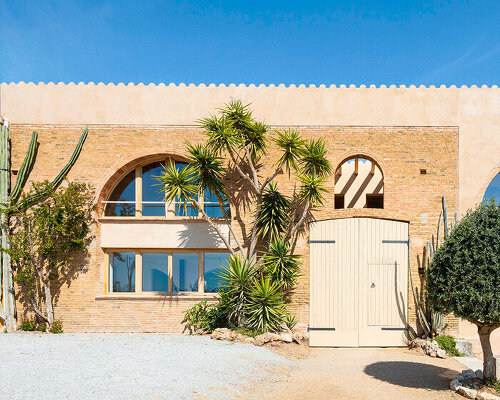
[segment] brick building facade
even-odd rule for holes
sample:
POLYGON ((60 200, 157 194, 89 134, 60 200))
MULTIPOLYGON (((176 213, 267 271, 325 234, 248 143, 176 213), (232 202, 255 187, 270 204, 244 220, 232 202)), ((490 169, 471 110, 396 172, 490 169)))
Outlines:
MULTIPOLYGON (((196 144, 204 139, 202 130, 192 122, 219 106, 234 96, 253 103, 257 119, 262 118, 274 129, 293 127, 305 138, 323 138, 327 146, 329 160, 335 170, 347 159, 354 157, 373 160, 380 169, 383 177, 383 208, 357 208, 335 209, 335 176, 328 179, 325 206, 314 211, 315 221, 355 217, 367 217, 408 222, 408 232, 411 237, 410 257, 414 282, 422 282, 417 267, 421 266, 425 244, 436 232, 442 196, 446 196, 449 214, 467 209, 460 206, 462 173, 464 134, 461 121, 426 115, 425 105, 415 102, 415 116, 399 117, 406 106, 398 108, 397 102, 388 103, 386 117, 372 118, 372 123, 353 118, 352 123, 345 123, 348 116, 329 117, 320 121, 313 115, 293 116, 293 110, 285 112, 266 96, 267 87, 198 88, 198 93, 191 87, 183 87, 186 97, 164 86, 165 93, 152 95, 178 106, 175 100, 189 104, 189 111, 179 116, 175 115, 175 107, 166 111, 164 124, 160 123, 162 113, 143 110, 151 101, 144 98, 160 88, 144 86, 135 94, 141 114, 132 118, 114 108, 128 99, 118 99, 115 89, 130 94, 138 87, 70 85, 37 86, 21 85, 2 85, 2 116, 9 118, 12 143, 12 167, 14 171, 21 165, 32 131, 38 131, 40 144, 35 166, 30 176, 31 181, 51 179, 68 160, 84 126, 89 128, 89 135, 77 162, 68 175, 68 180, 88 183, 95 187, 98 210, 88 257, 74 261, 82 264, 84 270, 70 284, 63 287, 55 307, 56 318, 62 319, 66 332, 182 332, 182 311, 204 298, 212 298, 214 294, 162 295, 151 293, 122 294, 106 291, 109 257, 102 237, 103 225, 123 223, 104 215, 102 201, 108 200, 113 188, 128 172, 141 165, 168 157, 182 159, 186 140, 196 144), (63 98, 73 99, 78 110, 67 115, 61 110, 53 114, 45 114, 43 109, 48 101, 56 108, 63 98), (208 105, 197 107, 211 91, 215 91, 208 105), (23 115, 21 100, 25 97, 31 99, 23 115), (82 96, 81 89, 92 95, 92 99, 82 96), (262 113, 263 106, 270 109, 262 113)), ((309 323, 310 272, 309 267, 309 234, 307 230, 297 240, 295 252, 303 256, 303 268, 298 285, 292 296, 292 308, 300 322, 309 323)), ((436 98, 456 89, 393 89, 395 95, 408 90, 422 94, 419 101, 435 104, 436 98)), ((315 91, 316 105, 328 114, 328 95, 317 93, 320 89, 301 88, 306 91, 315 91)), ((239 212, 233 211, 237 231, 247 223, 249 210, 239 212)), ((288 193, 292 193, 294 181, 283 175, 277 177, 278 185, 288 193)), ((391 89, 330 89, 325 91, 373 91, 372 101, 381 101, 377 92, 391 89)), ((408 322, 415 324, 414 304, 408 289, 408 322)), ((299 88, 281 88, 281 93, 296 99, 300 98, 299 88)), ((271 165, 276 159, 276 151, 270 148, 263 165, 271 165)), ((166 217, 147 217, 145 223, 168 224, 166 217)), ((450 318, 452 332, 458 332, 458 322, 450 318)), ((366 102, 360 102, 359 113, 368 107, 366 102)), ((492 91, 498 97, 498 89, 476 89, 492 91)), ((22 315, 22 305, 18 303, 18 310, 22 315)), ((462 198, 475 197, 469 193, 462 198)))

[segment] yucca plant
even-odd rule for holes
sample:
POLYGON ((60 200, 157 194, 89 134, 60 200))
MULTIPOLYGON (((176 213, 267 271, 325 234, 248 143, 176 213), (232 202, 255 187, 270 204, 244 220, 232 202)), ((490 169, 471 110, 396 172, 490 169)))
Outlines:
POLYGON ((218 110, 220 115, 211 115, 198 121, 205 132, 208 139, 202 144, 186 144, 187 156, 190 165, 189 170, 181 173, 174 168, 166 168, 159 180, 165 187, 165 200, 180 199, 191 204, 214 229, 232 254, 239 252, 242 257, 249 260, 254 264, 258 263, 258 251, 268 247, 270 243, 279 237, 292 238, 306 222, 312 208, 322 206, 325 181, 332 172, 331 165, 326 155, 327 150, 323 139, 303 140, 297 130, 270 131, 268 125, 254 119, 250 107, 239 100, 233 100, 218 110), (218 198, 222 213, 226 217, 231 236, 236 246, 232 246, 225 233, 218 229, 218 222, 204 212, 197 200, 198 195, 203 194, 205 190, 218 198), (230 217, 226 211, 227 201, 234 207, 241 205, 253 210, 253 217, 250 223, 251 229, 241 231, 241 238, 232 227, 230 217), (293 171, 300 182, 300 188, 289 198, 279 191, 274 179, 285 170, 290 179, 293 171), (274 145, 278 152, 277 159, 273 162, 261 162, 270 144, 274 145), (265 167, 273 169, 267 177, 262 177, 265 167))
POLYGON ((228 258, 228 264, 224 266, 218 276, 220 280, 220 286, 221 290, 224 294, 224 308, 227 315, 228 322, 238 326, 244 324, 245 312, 249 297, 256 278, 256 270, 252 264, 248 261, 242 259, 239 255, 234 255, 228 258))
POLYGON ((289 198, 278 191, 277 183, 271 182, 262 195, 262 204, 260 212, 257 219, 257 233, 259 238, 271 242, 278 239, 286 230, 289 223, 291 207, 291 202, 289 198))
POLYGON ((265 275, 271 278, 275 282, 279 283, 282 290, 286 292, 292 289, 295 285, 300 274, 300 256, 292 254, 291 251, 289 242, 284 238, 280 238, 272 242, 267 252, 265 252, 262 258, 262 269, 265 275))
POLYGON ((246 309, 246 324, 248 328, 264 332, 275 332, 280 330, 285 317, 285 304, 283 294, 280 289, 280 284, 267 277, 261 277, 254 285, 249 295, 248 302, 246 309))

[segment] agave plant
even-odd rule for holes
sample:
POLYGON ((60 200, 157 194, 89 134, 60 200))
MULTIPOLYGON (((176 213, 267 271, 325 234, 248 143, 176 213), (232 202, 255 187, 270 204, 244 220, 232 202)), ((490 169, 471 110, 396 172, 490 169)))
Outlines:
POLYGON ((278 282, 281 286, 282 290, 286 292, 294 287, 300 274, 300 256, 292 254, 291 251, 289 242, 283 237, 272 242, 267 252, 265 252, 262 258, 262 268, 266 276, 270 277, 274 282, 278 282))
POLYGON ((275 332, 281 330, 281 325, 285 318, 285 305, 283 295, 280 289, 279 283, 272 280, 268 277, 261 277, 254 285, 249 295, 248 302, 246 309, 246 324, 248 328, 262 332, 275 332))

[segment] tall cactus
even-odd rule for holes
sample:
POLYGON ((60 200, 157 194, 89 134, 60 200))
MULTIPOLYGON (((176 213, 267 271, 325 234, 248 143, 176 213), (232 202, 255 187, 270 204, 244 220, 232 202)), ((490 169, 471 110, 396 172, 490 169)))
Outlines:
MULTIPOLYGON (((440 334, 446 329, 447 325, 444 321, 444 315, 431 309, 426 303, 425 296, 416 289, 413 282, 411 264, 411 258, 409 255, 409 271, 411 288, 414 300, 417 318, 420 325, 426 336, 430 338, 440 334)), ((448 215, 445 195, 442 198, 442 209, 438 221, 436 241, 429 241, 424 250, 424 255, 422 261, 424 269, 431 263, 435 253, 439 246, 441 234, 441 225, 443 222, 443 236, 445 240, 449 235, 451 229, 453 229, 453 225, 448 223, 448 215)), ((458 215, 455 212, 455 226, 457 223, 458 215)))
MULTIPOLYGON (((14 209, 21 206, 28 207, 40 201, 45 197, 46 193, 40 192, 26 199, 22 205, 19 199, 21 194, 25 186, 34 164, 38 147, 37 140, 38 136, 37 132, 33 132, 31 140, 21 167, 18 174, 15 184, 9 196, 10 186, 11 169, 10 162, 10 139, 7 119, 3 121, 0 131, 0 172, 1 234, 2 254, 1 252, 3 307, 0 308, 0 318, 4 320, 6 329, 13 332, 16 328, 15 311, 15 302, 11 261, 10 256, 8 252, 10 245, 8 238, 9 220, 9 213, 14 209)), ((86 127, 77 144, 69 161, 50 184, 54 189, 58 187, 77 160, 88 134, 88 129, 86 127)))

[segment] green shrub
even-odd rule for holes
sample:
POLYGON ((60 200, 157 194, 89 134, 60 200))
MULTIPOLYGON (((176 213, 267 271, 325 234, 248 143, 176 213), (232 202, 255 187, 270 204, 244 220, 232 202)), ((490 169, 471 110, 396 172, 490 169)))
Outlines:
POLYGON ((273 282, 269 277, 266 278, 262 277, 253 286, 248 299, 246 311, 246 326, 251 329, 263 332, 269 331, 274 332, 279 331, 285 316, 285 305, 283 293, 280 290, 280 286, 277 282, 273 282))
POLYGON ((456 349, 456 343, 454 337, 447 335, 440 335, 434 339, 438 344, 441 349, 445 350, 448 355, 453 356, 459 356, 463 355, 456 349))
POLYGON ((263 260, 262 264, 264 273, 275 281, 279 283, 284 291, 290 291, 295 285, 300 274, 300 256, 292 254, 291 251, 289 242, 285 239, 277 239, 271 243, 268 251, 263 256, 263 260))
POLYGON ((63 333, 62 321, 60 320, 55 320, 51 325, 49 329, 49 332, 55 334, 63 333))
POLYGON ((251 337, 255 337, 261 334, 262 332, 245 327, 236 327, 234 330, 239 333, 246 336, 251 337))
POLYGON ((184 318, 182 322, 186 325, 184 326, 191 331, 199 331, 209 333, 213 331, 217 327, 219 318, 219 312, 216 304, 208 304, 208 300, 205 300, 184 311, 184 318))
POLYGON ((38 330, 38 323, 36 319, 34 318, 32 319, 23 319, 20 324, 19 329, 23 331, 34 331, 38 330))

